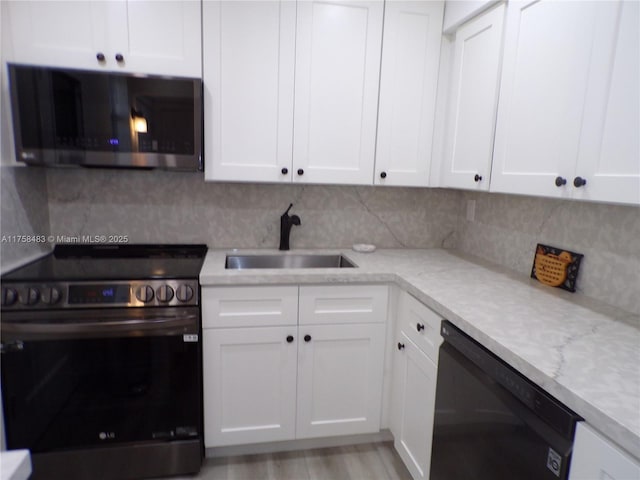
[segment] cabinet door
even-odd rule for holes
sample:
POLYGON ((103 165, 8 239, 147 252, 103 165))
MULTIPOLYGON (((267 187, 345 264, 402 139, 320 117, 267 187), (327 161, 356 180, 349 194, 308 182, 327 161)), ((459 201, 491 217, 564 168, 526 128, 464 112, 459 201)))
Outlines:
POLYGON ((372 184, 374 159, 383 13, 383 1, 311 0, 298 3, 296 41, 294 139, 293 156, 294 182, 352 184, 372 184))
POLYGON ((442 23, 444 3, 425 1, 398 1, 387 3, 385 8, 377 142, 374 183, 382 185, 427 186, 430 169, 436 94, 439 66, 442 23))
POLYGON ((295 432, 296 392, 296 368, 297 348, 296 327, 267 327, 263 328, 203 329, 204 426, 206 447, 293 439, 295 432), (288 336, 294 337, 291 342, 286 341, 288 336))
POLYGON ((396 350, 394 375, 392 432, 394 436, 394 446, 414 479, 429 479, 432 436, 435 406, 435 393, 437 373, 436 365, 413 344, 406 335, 400 333, 396 350))
POLYGON ((570 2, 546 0, 508 2, 504 55, 490 191, 561 197, 571 196, 573 189, 571 183, 578 152, 594 35, 599 22, 596 15, 598 2, 570 2), (568 180, 566 185, 556 186, 555 181, 558 176, 568 180))
POLYGON ((453 67, 449 84, 450 92, 447 124, 445 153, 441 173, 443 186, 476 190, 488 190, 489 188, 500 75, 502 37, 505 5, 501 4, 494 9, 468 22, 456 31, 453 49, 453 67))
POLYGON ((640 480, 640 462, 633 459, 618 449, 583 422, 579 422, 577 426, 572 456, 569 480, 591 480, 595 479, 618 480, 640 480))
POLYGON ((589 89, 586 102, 580 153, 575 174, 587 180, 586 186, 574 189, 574 198, 635 204, 640 204, 640 5, 637 1, 600 2, 598 16, 601 27, 594 43, 599 60, 599 68, 591 68, 589 89))
POLYGON ((299 326, 297 416, 296 438, 306 438, 378 432, 380 428, 383 372, 385 324, 372 324, 344 325, 304 325, 299 326))
POLYGON ((97 1, 83 0, 78 2, 58 1, 21 1, 9 2, 9 13, 14 54, 12 60, 17 62, 85 69, 98 69, 181 76, 201 77, 201 3, 197 0, 139 1, 97 1), (104 61, 97 60, 98 53, 104 55, 104 61), (121 55, 121 60, 116 60, 116 55, 121 55))
POLYGON ((225 1, 221 2, 205 1, 203 5, 203 21, 204 29, 203 62, 206 160, 205 179, 216 180, 278 182, 291 182, 292 174, 294 69, 296 2, 284 1, 225 1))
POLYGON ((201 50, 202 46, 201 27, 201 2, 197 0, 130 0, 125 2, 107 2, 111 11, 108 35, 111 55, 122 54, 123 61, 115 62, 118 70, 143 73, 201 78, 202 74, 201 50))
POLYGON ((107 62, 99 62, 96 57, 98 53, 108 56, 107 43, 108 2, 82 1, 75 2, 55 1, 11 1, 6 3, 7 18, 2 26, 10 30, 9 38, 12 44, 12 53, 6 60, 22 63, 86 69, 107 69, 107 62))

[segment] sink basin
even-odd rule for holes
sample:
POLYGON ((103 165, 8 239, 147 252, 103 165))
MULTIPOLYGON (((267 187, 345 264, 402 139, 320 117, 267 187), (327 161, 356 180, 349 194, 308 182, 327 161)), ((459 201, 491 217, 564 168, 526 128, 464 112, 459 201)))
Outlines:
POLYGON ((292 255, 227 255, 225 269, 279 269, 302 268, 351 268, 358 267, 351 261, 343 255, 290 254, 292 255))

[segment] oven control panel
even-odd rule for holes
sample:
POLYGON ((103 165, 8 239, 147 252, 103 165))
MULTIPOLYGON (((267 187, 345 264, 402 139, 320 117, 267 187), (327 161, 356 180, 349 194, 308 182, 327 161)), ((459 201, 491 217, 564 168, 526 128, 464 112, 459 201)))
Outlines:
POLYGON ((15 284, 3 284, 1 290, 1 304, 3 310, 37 310, 68 308, 74 308, 145 307, 180 306, 193 306, 199 304, 199 285, 197 280, 162 280, 91 282, 77 282, 46 284, 33 283, 15 284))

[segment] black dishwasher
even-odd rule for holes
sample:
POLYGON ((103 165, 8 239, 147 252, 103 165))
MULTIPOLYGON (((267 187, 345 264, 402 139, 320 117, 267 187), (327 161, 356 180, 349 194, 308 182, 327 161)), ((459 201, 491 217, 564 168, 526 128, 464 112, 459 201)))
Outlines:
POLYGON ((435 480, 463 479, 468 480, 524 480, 567 479, 576 423, 582 418, 520 374, 445 319, 442 323, 441 331, 444 341, 440 349, 438 371, 430 479, 435 480))

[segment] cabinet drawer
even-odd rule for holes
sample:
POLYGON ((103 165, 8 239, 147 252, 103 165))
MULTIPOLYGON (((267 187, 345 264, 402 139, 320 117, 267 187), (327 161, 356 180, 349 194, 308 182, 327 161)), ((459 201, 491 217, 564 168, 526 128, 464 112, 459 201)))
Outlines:
POLYGON ((400 330, 406 334, 436 365, 438 361, 438 350, 442 340, 440 333, 440 327, 442 318, 437 314, 406 292, 402 292, 399 303, 399 308, 398 317, 400 330))
POLYGON ((284 286, 260 287, 208 287, 202 288, 202 302, 203 328, 230 327, 247 327, 297 325, 298 297, 298 286, 284 286))
POLYGON ((337 286, 301 286, 299 300, 299 325, 308 324, 364 323, 385 322, 387 315, 388 287, 384 285, 341 285, 337 286))

